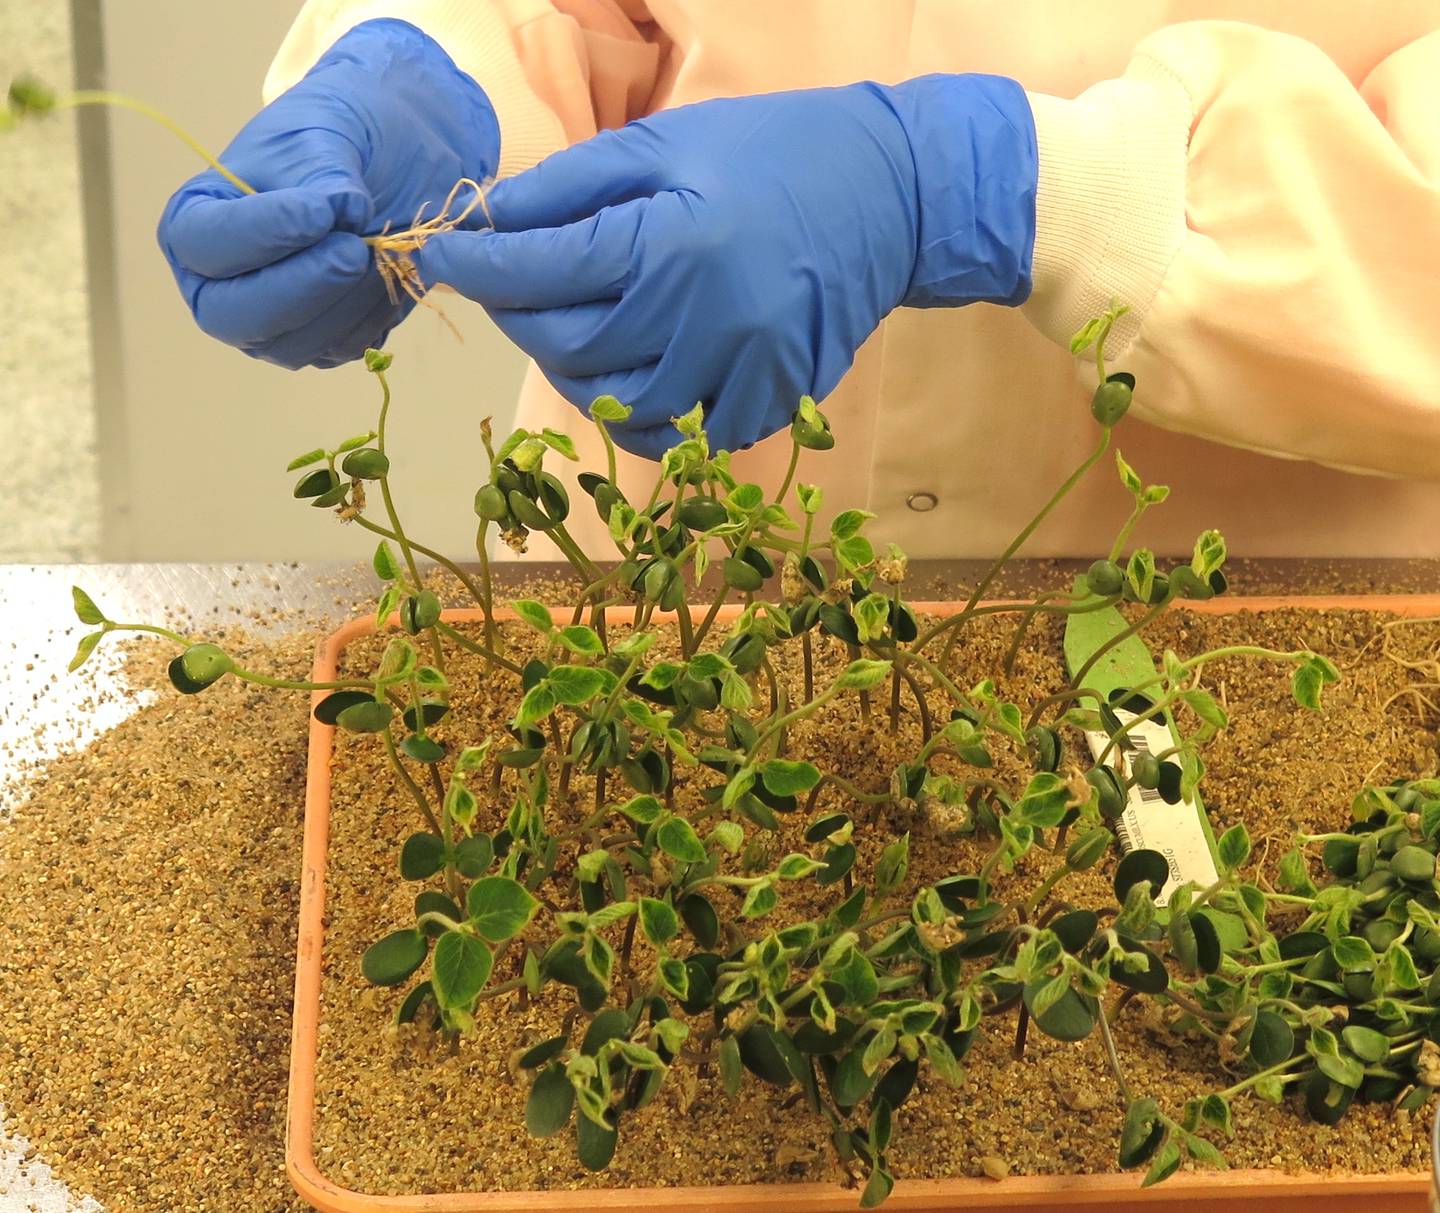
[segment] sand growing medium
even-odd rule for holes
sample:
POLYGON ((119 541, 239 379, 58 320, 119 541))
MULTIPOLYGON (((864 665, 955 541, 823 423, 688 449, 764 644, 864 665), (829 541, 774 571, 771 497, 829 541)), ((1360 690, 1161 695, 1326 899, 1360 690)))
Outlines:
MULTIPOLYGON (((162 697, 82 752, 47 764, 0 838, 0 1096, 8 1121, 75 1191, 92 1193, 113 1213, 300 1210, 283 1174, 283 1125, 305 747, 304 700, 225 681, 197 698, 162 697)), ((404 922, 415 890, 393 877, 398 842, 417 825, 386 779, 373 780, 373 749, 347 736, 338 749, 315 1148, 322 1168, 335 1180, 371 1192, 836 1179, 822 1124, 779 1092, 748 1079, 741 1100, 726 1100, 714 1075, 677 1072, 651 1107, 627 1116, 613 1168, 595 1177, 578 1168, 568 1134, 535 1143, 523 1131, 524 1080, 510 1063, 516 1048, 555 1029, 569 993, 549 990, 521 1013, 508 998, 488 1004, 477 1035, 454 1048, 388 1026, 398 993, 364 986, 357 957, 375 937, 404 922)), ((1243 817, 1262 863, 1276 860, 1294 831, 1342 824, 1361 781, 1433 773, 1435 715, 1413 696, 1379 706, 1422 675, 1379 657, 1377 617, 1283 613, 1232 621, 1176 613, 1151 632, 1152 643, 1188 654, 1238 636, 1283 648, 1305 643, 1349 668, 1321 717, 1291 707, 1282 670, 1236 662, 1216 663, 1208 684, 1229 703, 1235 726, 1211 748, 1205 793, 1217 830, 1243 817)), ((1102 1170, 1113 1166, 1117 1119, 1112 1082, 1095 1041, 1057 1045, 1032 1032, 1025 1062, 1013 1065, 1000 1021, 967 1058, 968 1084, 958 1091, 924 1079, 898 1116, 893 1164, 901 1177, 1102 1170)), ((1244 1097, 1236 1101, 1231 1165, 1392 1170, 1425 1166, 1425 1113, 1392 1115, 1383 1107, 1356 1107, 1336 1130, 1244 1097)), ((1163 1043, 1132 1006, 1120 1022, 1119 1045, 1133 1083, 1172 1103, 1224 1084, 1207 1046, 1163 1043)), ((895 758, 889 734, 862 731, 853 717, 830 715, 794 733, 792 746, 872 787, 895 758)), ((912 829, 912 880, 974 869, 976 849, 920 822, 861 818, 863 873, 891 830, 912 829)), ((251 643, 248 664, 294 675, 306 670, 315 636, 251 643)), ((1011 690, 1054 684, 1058 630, 1039 631, 1011 690)), ((466 724, 476 735, 495 728, 511 706, 492 694, 466 724)), ((991 662, 1002 640, 987 628, 965 652, 966 665, 991 662)), ((1414 653, 1440 639, 1440 628, 1406 630, 1414 653)), ((481 672, 461 664, 461 694, 481 695, 481 672)), ((912 749, 914 723, 907 715, 900 740, 912 749)), ((136 663, 154 669, 160 645, 136 663)))
MULTIPOLYGON (((526 1075, 512 1064, 517 1049, 559 1032, 573 994, 553 985, 522 1012, 511 995, 482 1006, 478 1033, 452 1051, 421 1030, 387 1026, 404 991, 368 989, 358 976, 358 958, 376 937, 405 923, 417 886, 392 879, 400 840, 418 827, 411 804, 372 790, 386 785, 376 753, 360 739, 343 737, 336 752, 317 1099, 316 1152, 321 1169, 337 1181, 373 1193, 839 1179, 823 1121, 794 1103, 793 1095, 748 1077, 739 1100, 725 1098, 716 1073, 677 1072, 651 1106, 624 1116, 616 1158, 605 1172, 590 1174, 576 1162, 571 1133, 534 1141, 523 1133, 526 1075)), ((1435 743, 1410 710, 1376 711, 1410 676, 1390 662, 1377 662, 1375 617, 1288 612, 1228 619, 1176 612, 1149 634, 1152 644, 1188 655, 1240 640, 1288 650, 1305 644, 1352 668, 1320 716, 1299 711, 1289 697, 1289 668, 1228 659, 1209 668, 1209 683, 1229 705, 1236 725, 1211 748, 1205 793, 1217 832, 1243 817, 1253 838, 1257 862, 1277 861, 1297 829, 1320 830, 1348 822, 1349 799, 1364 780, 1433 772, 1435 743)), ((891 1160, 898 1177, 1113 1170, 1120 1112, 1097 1038, 1070 1046, 1031 1033, 1025 1061, 1010 1062, 1011 1017, 998 1017, 966 1058, 968 1084, 957 1090, 925 1077, 899 1112, 891 1160)), ((1385 1106, 1356 1107, 1335 1130, 1253 1099, 1235 1101, 1235 1137, 1225 1150, 1233 1166, 1404 1170, 1426 1165, 1426 1113, 1392 1115, 1385 1106)), ((899 747, 882 724, 864 726, 852 696, 794 730, 790 749, 871 789, 882 786, 896 761, 919 747, 915 721, 903 721, 899 747)), ((1151 1031, 1143 1007, 1133 1006, 1120 1020, 1118 1041, 1132 1087, 1157 1094, 1169 1107, 1227 1084, 1208 1043, 1180 1043, 1151 1031)), ((861 846, 855 872, 867 873, 885 842, 904 829, 912 831, 910 880, 896 899, 907 901, 919 883, 977 869, 985 850, 924 820, 855 813, 861 846)), ((1024 704, 1058 684, 1059 627, 1038 635, 1003 692, 1024 704)), ((497 730, 511 706, 473 667, 460 675, 466 700, 485 704, 482 717, 468 716, 457 745, 497 730)), ((959 661, 956 682, 967 686, 995 669, 1009 632, 994 621, 977 628, 959 661)), ((1067 896, 1108 898, 1108 868, 1066 883, 1067 896)), ((783 925, 786 911, 824 912, 795 888, 765 925, 783 925)), ((804 848, 802 812, 777 845, 777 854, 804 848)), ((476 828, 497 829, 510 803, 502 797, 476 828)), ((493 980, 518 973, 518 949, 511 950, 493 980)), ((1028 864, 1012 887, 1022 892, 1043 868, 1028 864)), ((585 806, 590 784, 577 778, 574 793, 585 806)), ((781 676, 798 689, 798 671, 783 667, 781 676)), ((375 656, 357 646, 356 669, 375 656)), ((822 807, 848 808, 837 794, 822 807)), ((700 803, 687 787, 678 803, 700 803)))

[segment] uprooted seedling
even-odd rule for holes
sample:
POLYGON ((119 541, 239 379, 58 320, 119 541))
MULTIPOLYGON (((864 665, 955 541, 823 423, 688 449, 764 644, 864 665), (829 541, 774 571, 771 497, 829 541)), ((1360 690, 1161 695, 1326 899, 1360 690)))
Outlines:
MULTIPOLYGON (((414 262, 414 256, 433 235, 468 227, 477 209, 490 229, 494 226, 485 197, 491 182, 478 182, 466 177, 457 181, 432 216, 425 218, 431 204, 422 202, 410 223, 396 230, 387 222, 379 232, 361 237, 372 252, 374 265, 392 304, 398 304, 402 295, 434 311, 458 339, 462 339, 458 329, 432 297, 414 262)), ((143 100, 110 90, 78 90, 60 93, 32 77, 21 77, 11 82, 5 108, 0 110, 0 133, 8 132, 27 121, 42 118, 63 109, 98 105, 137 112, 170 132, 243 195, 254 195, 255 188, 225 165, 172 117, 143 100)))

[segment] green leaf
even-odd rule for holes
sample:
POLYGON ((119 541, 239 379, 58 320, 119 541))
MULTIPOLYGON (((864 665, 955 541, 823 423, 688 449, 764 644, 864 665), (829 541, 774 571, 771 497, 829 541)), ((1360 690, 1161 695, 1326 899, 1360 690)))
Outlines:
POLYGON ((738 1044, 734 1036, 727 1036, 720 1042, 719 1055, 719 1068, 723 1088, 726 1094, 732 1098, 738 1094, 743 1076, 743 1066, 738 1044))
POLYGON ((376 615, 376 629, 383 628, 395 610, 404 594, 402 587, 397 584, 392 584, 387 587, 378 600, 376 615))
POLYGON ((1421 983, 1411 953, 1405 945, 1397 940, 1389 945, 1381 959, 1379 969, 1385 973, 1387 989, 1412 990, 1417 989, 1421 983))
POLYGON ((1224 832, 1217 841, 1216 852, 1217 860, 1223 872, 1232 873, 1239 869, 1247 860, 1251 852, 1251 842, 1245 824, 1241 821, 1224 832))
POLYGON ((837 561, 846 570, 859 570, 872 563, 875 559, 873 548, 868 539, 858 535, 835 544, 833 551, 837 561))
POLYGON ((1154 1158, 1142 1182, 1141 1187, 1148 1187, 1159 1183, 1170 1177, 1179 1167, 1182 1159, 1179 1145, 1168 1138, 1154 1158))
POLYGON ((1143 490, 1143 483, 1139 475, 1117 449, 1115 457, 1116 466, 1121 482, 1130 493, 1138 498, 1143 490))
POLYGON ((78 620, 82 623, 88 625, 97 625, 108 621, 103 613, 91 597, 80 586, 72 586, 72 599, 75 613, 78 620))
POLYGON ((341 442, 336 449, 336 453, 346 453, 354 450, 364 445, 378 436, 374 431, 368 431, 363 434, 353 436, 341 442))
POLYGON ((665 853, 676 860, 687 863, 704 863, 708 853, 688 820, 677 816, 671 816, 659 825, 655 834, 656 842, 665 853))
POLYGON ((861 1065, 865 1073, 873 1076, 894 1051, 898 1040, 898 1033, 894 1027, 884 1026, 873 1035, 864 1048, 861 1059, 861 1065))
POLYGON ((493 955, 482 941, 467 933, 459 931, 447 931, 436 943, 431 972, 437 1000, 445 1007, 469 1010, 488 979, 493 965, 493 955))
POLYGON ((1068 971, 1063 971, 1059 974, 1043 982, 1029 1000, 1030 1009, 1037 1019, 1042 1017, 1059 1002, 1070 989, 1070 979, 1068 971))
POLYGON ((909 832, 889 844, 883 849, 875 870, 875 895, 880 898, 887 895, 903 884, 908 868, 909 832))
POLYGON ((768 880, 763 880, 750 887, 742 905, 742 915, 747 918, 756 918, 761 917, 773 910, 778 903, 778 897, 773 884, 768 880))
POLYGON ((963 1069, 949 1046, 943 1038, 927 1033, 920 1038, 928 1061, 938 1074, 948 1085, 959 1087, 964 1083, 965 1077, 963 1069))
POLYGON ((574 1089, 563 1068, 552 1063, 537 1075, 530 1091, 525 1110, 526 1127, 533 1137, 547 1137, 557 1132, 569 1123, 574 1103, 574 1089))
POLYGON ((647 897, 641 897, 639 905, 640 923, 646 937, 653 945, 660 947, 670 942, 678 932, 679 923, 677 914, 673 907, 667 902, 647 897))
POLYGON ((103 630, 90 633, 82 637, 77 646, 76 651, 68 666, 68 671, 73 673, 87 660, 105 634, 103 630))
POLYGON ((1376 958, 1371 946, 1364 938, 1357 936, 1345 936, 1334 941, 1331 946, 1331 954, 1343 972, 1349 973, 1374 971, 1376 958))
POLYGON ((1203 722, 1216 728, 1225 728, 1228 724, 1228 715, 1209 692, 1197 688, 1182 693, 1181 698, 1203 722))
POLYGON ((372 945, 362 957, 361 967, 364 977, 373 984, 383 986, 397 985, 408 979, 424 961, 428 950, 425 936, 412 927, 391 933, 372 945))
POLYGON ((784 857, 776 869, 776 875, 783 880, 793 880, 800 879, 813 873, 824 869, 825 864, 801 853, 791 853, 784 857))
POLYGON ((460 873, 468 879, 478 878, 489 868, 493 860, 493 841, 490 835, 482 832, 472 835, 461 840, 455 850, 455 864, 460 873))
POLYGON ((809 515, 813 515, 819 512, 823 505, 823 492, 819 486, 806 484, 797 484, 795 490, 803 512, 809 515))
POLYGON ((689 971, 683 960, 673 957, 664 957, 659 960, 657 967, 663 985, 670 994, 682 1002, 689 998, 689 971))
POLYGON ((737 803, 751 790, 757 777, 757 772, 755 768, 747 766, 739 769, 728 780, 721 797, 721 805, 725 808, 731 808, 737 803))
POLYGON ((366 701, 355 703, 341 710, 336 717, 336 724, 347 730, 362 733, 378 733, 383 731, 389 724, 393 716, 393 709, 389 703, 381 703, 371 699, 366 701))
POLYGON ((1142 1097, 1130 1101, 1127 1105, 1120 1136, 1118 1160, 1121 1167, 1127 1169, 1137 1166, 1150 1158, 1159 1145, 1165 1131, 1158 1104, 1152 1097, 1142 1097))
POLYGON ((647 670, 640 680, 641 684, 661 691, 668 690, 684 672, 684 667, 674 662, 663 661, 657 663, 647 670))
POLYGON ((1078 355, 1094 345, 1106 323, 1106 317, 1091 317, 1071 338, 1069 344, 1069 350, 1072 355, 1078 355))
POLYGON ((855 508, 838 513, 831 524, 831 538, 838 543, 858 535, 865 522, 877 516, 873 513, 855 508))
POLYGON ((393 581, 401 577, 401 569, 396 557, 388 541, 382 539, 377 547, 372 560, 373 567, 378 577, 385 581, 393 581))
POLYGON ((589 1116, 580 1116, 576 1123, 577 1157, 585 1169, 598 1172, 608 1166, 613 1156, 618 1139, 618 1130, 613 1127, 606 1128, 596 1124, 589 1116))
POLYGON ((1015 807, 1014 815, 1018 822, 1039 829, 1048 829, 1059 825, 1068 810, 1070 791, 1065 781, 1052 772, 1040 772, 1032 777, 1023 795, 1015 807))
POLYGON ((857 1006, 866 1006, 876 998, 879 992, 878 978, 874 966, 860 949, 852 947, 846 959, 827 975, 845 988, 847 1002, 857 1006))
POLYGON ((326 458, 326 451, 322 448, 316 448, 292 459, 287 465, 285 471, 290 472, 316 463, 326 458))
POLYGON ((512 937, 525 927, 534 915, 540 903, 518 882, 505 876, 486 876, 472 885, 467 896, 467 910, 471 923, 482 936, 493 943, 500 943, 512 937))
POLYGON ((880 1206, 889 1197, 894 1185, 894 1178, 887 1168, 876 1163, 872 1168, 860 1198, 859 1207, 867 1209, 880 1206))
POLYGON ((808 762, 774 759, 764 763, 760 768, 760 778, 768 792, 776 796, 793 796, 809 791, 819 782, 820 774, 817 768, 808 762))
POLYGON ((620 812, 640 824, 650 824, 658 820, 665 811, 661 802, 653 795, 638 795, 618 807, 620 812))
POLYGON ((1320 710, 1322 686, 1339 681, 1339 672, 1329 660, 1316 654, 1309 654, 1296 669, 1292 677, 1292 693, 1298 705, 1314 710, 1320 710))
POLYGON ((399 863, 400 875, 407 880, 425 879, 439 871, 444 861, 445 842, 438 834, 419 832, 411 835, 402 846, 399 863))
POLYGON ((749 686, 744 677, 733 671, 727 671, 722 677, 721 706, 732 712, 746 712, 753 702, 753 695, 749 686))
POLYGON ((834 685, 841 689, 863 690, 872 688, 883 682, 890 675, 892 664, 889 660, 858 659, 850 663, 834 685))
POLYGON ((568 460, 577 461, 579 457, 572 439, 567 435, 547 427, 542 429, 540 436, 541 440, 568 460))
POLYGON ((1154 583, 1155 573, 1155 554, 1147 548, 1140 548, 1133 552, 1127 565, 1126 573, 1127 579, 1137 599, 1143 603, 1149 602, 1154 583))
POLYGON ((591 403, 588 410, 589 415, 593 420, 603 422, 624 422, 631 416, 632 410, 629 406, 623 405, 614 395, 603 395, 594 399, 591 403))
POLYGON ((1196 540, 1191 565, 1192 571, 1203 581, 1208 581, 1209 577, 1225 563, 1227 557, 1226 542, 1218 530, 1205 530, 1196 540))
POLYGON ((561 642, 572 651, 578 654, 593 656, 603 656, 605 651, 604 646, 596 632, 586 625, 571 625, 561 628, 559 636, 561 642))
POLYGON ((527 692, 522 700, 515 719, 518 728, 533 724, 549 716, 554 710, 557 702, 555 694, 546 681, 539 682, 527 692))
POLYGON ((558 703, 574 706, 583 705, 603 691, 613 689, 616 677, 607 670, 584 666, 562 665, 553 668, 546 679, 558 703))
POLYGON ((537 630, 548 635, 554 628, 553 620, 549 611, 541 602, 527 599, 513 601, 511 606, 522 620, 537 630))
POLYGON ((1390 1051, 1390 1040, 1384 1034, 1373 1029, 1358 1025, 1349 1025, 1341 1029, 1341 1037, 1346 1047, 1364 1063, 1377 1065, 1382 1063, 1388 1058, 1390 1051))
POLYGON ((1233 1133, 1230 1104, 1223 1094, 1213 1093, 1205 1097, 1201 1106, 1201 1121, 1213 1126, 1229 1136, 1233 1133))
POLYGON ((1294 1032, 1288 1022, 1275 1012, 1262 1008, 1256 1013, 1254 1026, 1250 1034, 1249 1051, 1252 1062, 1261 1069, 1268 1069, 1288 1059, 1294 1051, 1294 1032))

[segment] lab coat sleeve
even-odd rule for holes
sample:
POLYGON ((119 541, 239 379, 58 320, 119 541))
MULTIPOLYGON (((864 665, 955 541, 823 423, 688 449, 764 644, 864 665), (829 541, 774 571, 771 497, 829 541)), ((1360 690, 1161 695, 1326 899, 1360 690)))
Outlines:
POLYGON ((496 112, 502 137, 497 177, 520 172, 562 147, 643 114, 654 92, 667 43, 640 0, 307 0, 275 57, 263 86, 267 103, 298 81, 330 46, 357 23, 380 18, 403 19, 428 34, 482 87, 496 112))
POLYGON ((1032 95, 1040 164, 1033 294, 1024 309, 1043 332, 1061 343, 1114 298, 1133 308, 1118 328, 1110 366, 1131 370, 1139 379, 1134 412, 1158 425, 1236 446, 1356 471, 1440 480, 1440 32, 1396 49, 1355 82, 1307 41, 1242 24, 1207 22, 1166 27, 1140 44, 1123 78, 1099 83, 1071 101, 1032 95))

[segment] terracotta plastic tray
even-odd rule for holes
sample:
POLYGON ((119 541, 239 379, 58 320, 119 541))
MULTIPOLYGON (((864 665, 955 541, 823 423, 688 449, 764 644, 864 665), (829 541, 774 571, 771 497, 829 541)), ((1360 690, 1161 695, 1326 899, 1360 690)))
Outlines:
MULTIPOLYGON (((858 1193, 831 1183, 815 1183, 376 1195, 348 1190, 321 1173, 313 1154, 314 1099, 323 951, 326 858, 328 850, 333 728, 311 718, 299 930, 287 1125, 286 1167, 296 1191, 316 1209, 331 1213, 588 1213, 592 1210, 651 1210, 669 1213, 848 1213, 858 1207, 858 1193)), ((1428 1208, 1429 1174, 1283 1173, 1269 1170, 1185 1171, 1154 1188, 1140 1190, 1138 1174, 1016 1177, 997 1182, 985 1179, 900 1179, 883 1208, 893 1213, 996 1213, 1020 1209, 1101 1208, 1118 1213, 1152 1213, 1164 1209, 1211 1213, 1421 1213, 1428 1208)), ((1229 598, 1183 604, 1183 609, 1219 614, 1287 607, 1381 611, 1412 617, 1440 615, 1440 594, 1229 598)), ((312 672, 314 681, 332 680, 345 645, 374 631, 373 615, 344 625, 320 644, 312 672)), ((959 609, 955 603, 915 603, 919 612, 945 616, 959 609)), ((446 611, 446 622, 471 622, 483 617, 477 610, 446 611)), ((523 1141, 524 1127, 516 1126, 517 1141, 523 1141)))

